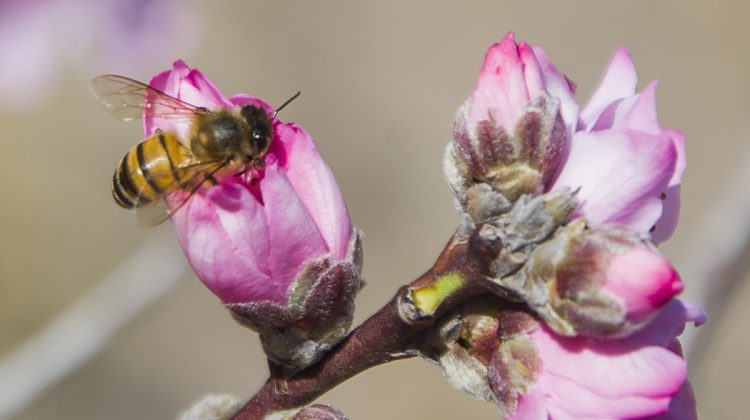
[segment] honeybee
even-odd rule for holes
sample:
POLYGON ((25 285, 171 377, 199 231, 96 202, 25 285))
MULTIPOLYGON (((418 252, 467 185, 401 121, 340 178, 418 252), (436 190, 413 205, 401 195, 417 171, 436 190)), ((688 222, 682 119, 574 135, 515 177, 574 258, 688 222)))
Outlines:
POLYGON ((188 122, 190 126, 188 138, 182 139, 175 133, 159 130, 130 149, 120 161, 113 176, 112 191, 115 202, 122 207, 135 210, 139 223, 154 226, 162 222, 179 209, 204 183, 216 184, 218 175, 229 174, 240 175, 251 169, 262 167, 274 134, 272 121, 280 111, 300 94, 299 91, 270 115, 264 108, 253 104, 232 108, 209 109, 190 104, 143 83, 123 76, 106 74, 96 77, 91 84, 92 91, 111 114, 124 121, 140 119, 146 111, 155 118, 177 119, 188 122), (179 191, 185 192, 176 198, 171 194, 179 191))

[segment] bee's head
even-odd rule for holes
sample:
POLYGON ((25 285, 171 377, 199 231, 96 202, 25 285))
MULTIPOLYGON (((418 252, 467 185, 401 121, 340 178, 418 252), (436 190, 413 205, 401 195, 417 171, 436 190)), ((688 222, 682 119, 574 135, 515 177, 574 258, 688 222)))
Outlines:
POLYGON ((272 119, 266 110, 259 106, 255 105, 245 105, 240 112, 241 116, 247 125, 247 134, 250 144, 250 154, 261 157, 265 155, 270 145, 273 134, 273 128, 272 119))

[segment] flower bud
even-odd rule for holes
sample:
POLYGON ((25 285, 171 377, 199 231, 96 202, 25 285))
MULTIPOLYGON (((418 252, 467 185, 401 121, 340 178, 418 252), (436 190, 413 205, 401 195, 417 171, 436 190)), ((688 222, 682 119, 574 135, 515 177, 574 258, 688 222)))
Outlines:
POLYGON ((524 194, 534 194, 542 192, 556 174, 564 155, 569 135, 567 125, 573 123, 577 111, 571 87, 566 80, 547 59, 542 50, 523 43, 517 44, 511 33, 488 50, 476 87, 470 98, 459 108, 453 131, 453 141, 448 147, 444 164, 446 175, 462 201, 467 201, 466 192, 473 184, 486 183, 510 201, 514 201, 524 194))
MULTIPOLYGON (((208 185, 195 191, 183 206, 173 212, 172 219, 179 241, 190 264, 201 281, 232 310, 234 316, 258 330, 270 358, 283 366, 301 368, 318 359, 324 352, 344 336, 351 322, 354 296, 360 288, 361 246, 358 234, 352 225, 341 193, 330 169, 320 156, 312 139, 300 126, 273 119, 273 135, 264 166, 239 174, 225 174, 217 185, 208 185)), ((272 113, 272 109, 265 103, 248 95, 240 94, 227 98, 200 72, 178 61, 173 68, 154 77, 150 83, 153 87, 191 104, 209 109, 232 107, 254 104, 272 113)), ((176 133, 184 140, 192 128, 189 120, 164 118, 148 109, 144 119, 147 136, 158 130, 176 133)))
POLYGON ((537 248, 529 259, 523 274, 529 283, 545 286, 543 296, 531 300, 530 304, 548 323, 556 332, 566 335, 606 336, 620 336, 629 334, 653 317, 660 308, 683 289, 683 284, 669 261, 665 258, 647 241, 630 231, 613 228, 589 229, 583 219, 577 219, 558 232, 555 237, 537 248))

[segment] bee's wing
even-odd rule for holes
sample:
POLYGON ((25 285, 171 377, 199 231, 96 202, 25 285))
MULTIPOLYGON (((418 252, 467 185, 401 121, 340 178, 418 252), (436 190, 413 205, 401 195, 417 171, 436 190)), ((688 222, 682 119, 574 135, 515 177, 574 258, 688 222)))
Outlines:
POLYGON ((218 160, 191 164, 162 173, 158 171, 151 171, 150 175, 155 178, 160 177, 172 176, 172 172, 179 171, 179 178, 182 180, 180 189, 167 193, 161 198, 135 208, 136 223, 141 226, 148 227, 153 227, 161 224, 182 208, 191 197, 217 172, 227 164, 222 160, 218 160))
POLYGON ((91 83, 91 90, 109 112, 119 119, 129 121, 142 118, 145 111, 152 117, 182 119, 190 118, 194 115, 209 112, 204 108, 198 107, 171 96, 155 88, 124 76, 109 74, 105 74, 94 78, 91 83))

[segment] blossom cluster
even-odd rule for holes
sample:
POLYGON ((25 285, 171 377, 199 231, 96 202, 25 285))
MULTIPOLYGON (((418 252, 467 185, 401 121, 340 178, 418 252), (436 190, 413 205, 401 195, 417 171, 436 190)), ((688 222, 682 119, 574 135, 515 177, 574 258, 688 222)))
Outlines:
POLYGON ((531 237, 514 226, 526 226, 529 232, 539 233, 540 222, 562 217, 562 223, 550 225, 539 240, 507 239, 508 251, 500 250, 493 280, 505 296, 520 298, 527 305, 520 307, 506 300, 465 304, 453 314, 453 327, 444 330, 449 349, 435 356, 456 386, 477 397, 495 401, 507 418, 636 418, 663 414, 682 419, 696 417, 685 364, 676 338, 687 322, 704 323, 706 315, 698 308, 674 298, 684 287, 673 265, 654 246, 672 235, 678 218, 680 182, 686 164, 683 134, 676 130, 662 128, 657 121, 654 81, 636 93, 637 75, 628 51, 621 47, 615 53, 598 88, 585 106, 579 107, 575 95, 576 86, 553 65, 542 48, 517 41, 511 33, 487 50, 475 90, 457 112, 453 142, 448 146, 444 163, 446 175, 457 195, 459 208, 470 231, 478 226, 495 236, 513 237, 506 229, 510 225, 524 238, 531 237), (534 203, 542 203, 541 208, 561 199, 568 204, 561 210, 537 211, 534 203), (456 375, 456 371, 474 371, 473 377, 456 375), (528 218, 535 213, 556 216, 528 218))

